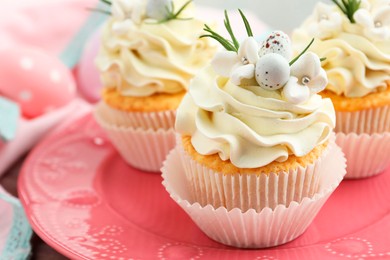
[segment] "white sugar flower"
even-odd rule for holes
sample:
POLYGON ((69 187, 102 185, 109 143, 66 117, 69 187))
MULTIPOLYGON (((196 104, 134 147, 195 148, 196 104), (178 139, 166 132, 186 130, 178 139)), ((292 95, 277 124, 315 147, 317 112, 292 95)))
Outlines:
POLYGON ((342 28, 342 15, 336 7, 322 3, 318 3, 314 11, 314 17, 315 21, 310 24, 308 28, 309 32, 312 36, 320 39, 324 39, 329 38, 341 32, 342 28))
POLYGON ((381 41, 385 40, 390 39, 390 0, 382 0, 375 3, 368 9, 363 8, 356 11, 354 15, 354 19, 356 23, 363 27, 363 32, 366 37, 371 40, 376 41, 381 41))
POLYGON ((145 12, 145 2, 142 0, 112 0, 111 9, 112 16, 117 20, 113 24, 113 29, 116 33, 120 34, 124 34, 136 24, 139 24, 144 16, 145 12))
POLYGON ((286 101, 296 104, 302 103, 308 100, 311 95, 318 93, 323 90, 326 86, 328 82, 326 73, 324 69, 322 69, 321 64, 319 57, 315 54, 311 52, 307 52, 300 57, 291 67, 291 76, 289 80, 282 90, 282 93, 286 101))
POLYGON ((214 58, 211 63, 215 71, 220 75, 226 77, 230 77, 233 84, 240 85, 242 79, 249 79, 254 78, 255 72, 255 65, 259 58, 258 53, 259 45, 253 37, 247 37, 242 43, 239 48, 238 53, 233 51, 219 52, 214 58))

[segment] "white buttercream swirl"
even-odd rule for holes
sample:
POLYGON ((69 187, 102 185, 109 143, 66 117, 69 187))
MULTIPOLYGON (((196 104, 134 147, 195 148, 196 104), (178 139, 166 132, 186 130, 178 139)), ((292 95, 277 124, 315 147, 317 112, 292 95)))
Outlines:
POLYGON ((191 84, 189 90, 178 109, 176 123, 176 130, 183 135, 190 135, 193 146, 200 154, 206 155, 218 153, 222 160, 229 160, 236 166, 240 168, 255 168, 267 165, 273 161, 285 161, 289 155, 304 156, 317 146, 326 141, 335 125, 335 115, 333 105, 329 99, 323 99, 318 95, 312 95, 304 104, 294 104, 284 101, 280 90, 270 91, 255 85, 249 86, 238 86, 234 84, 227 78, 218 76, 211 66, 201 71, 194 79, 191 84))
MULTIPOLYGON (((139 24, 133 22, 128 19, 124 19, 113 16, 105 23, 102 33, 101 48, 96 61, 97 66, 101 73, 102 82, 105 87, 116 87, 123 96, 147 96, 157 93, 177 93, 187 89, 190 80, 200 68, 209 63, 216 50, 215 44, 211 43, 210 39, 204 38, 198 39, 203 32, 204 22, 197 19, 183 20, 173 20, 162 23, 156 23, 156 20, 150 19, 141 20, 139 24), (118 26, 118 22, 123 22, 130 21, 128 26, 118 26)), ((186 12, 186 17, 193 17, 186 12)), ((179 7, 182 5, 174 5, 179 7)))
POLYGON ((306 20, 300 28, 294 31, 293 36, 294 48, 296 52, 300 51, 313 36, 319 37, 314 43, 310 49, 320 57, 326 57, 326 60, 321 64, 327 73, 329 84, 327 88, 339 95, 344 95, 347 97, 361 97, 371 93, 386 89, 386 81, 390 79, 390 32, 390 8, 388 0, 374 1, 364 1, 361 7, 355 14, 356 24, 351 23, 346 17, 337 7, 327 8, 323 8, 323 4, 319 4, 312 15, 306 20), (343 16, 341 27, 332 31, 328 28, 336 28, 339 22, 328 20, 318 19, 325 9, 328 13, 323 18, 330 15, 334 16, 338 13, 343 16))

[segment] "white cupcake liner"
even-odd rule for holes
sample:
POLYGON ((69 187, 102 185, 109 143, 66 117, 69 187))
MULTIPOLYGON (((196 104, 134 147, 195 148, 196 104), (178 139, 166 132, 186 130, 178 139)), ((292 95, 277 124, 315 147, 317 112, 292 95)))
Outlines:
POLYGON ((348 134, 349 133, 353 133, 360 134, 364 133, 368 134, 388 132, 390 131, 390 106, 384 106, 382 107, 351 112, 336 111, 336 122, 337 122, 335 130, 336 133, 340 132, 348 134))
POLYGON ((174 127, 175 122, 176 110, 171 110, 156 112, 128 112, 119 110, 111 107, 102 101, 95 107, 99 112, 100 116, 108 123, 120 127, 127 127, 147 129, 151 129, 156 130, 163 129, 167 130, 174 127))
POLYGON ((211 205, 202 206, 197 201, 192 198, 188 187, 190 186, 184 172, 184 167, 180 162, 180 152, 178 148, 172 150, 162 168, 163 184, 170 195, 186 212, 204 233, 212 239, 224 244, 237 247, 248 248, 260 248, 276 246, 286 243, 300 236, 307 228, 330 195, 340 183, 345 173, 345 159, 340 148, 333 143, 325 158, 321 168, 321 178, 318 192, 311 197, 305 197, 299 202, 293 201, 286 206, 281 204, 272 209, 268 207, 263 208, 259 213, 254 208, 244 212, 238 208, 228 210, 224 207, 215 208, 211 205))
POLYGON ((345 178, 353 179, 370 177, 383 172, 390 164, 390 132, 379 134, 362 134, 358 135, 354 133, 345 134, 343 133, 337 133, 336 138, 336 142, 342 149, 347 160, 347 173, 345 178))
POLYGON ((150 129, 146 130, 139 128, 136 129, 132 127, 120 127, 107 122, 105 120, 101 115, 101 110, 96 108, 94 115, 97 122, 106 132, 112 143, 126 162, 133 167, 144 171, 159 172, 163 162, 171 149, 175 147, 175 133, 172 127, 168 130, 162 129, 156 130, 150 129))
POLYGON ((305 197, 311 197, 318 191, 322 166, 322 161, 329 151, 330 146, 335 142, 332 140, 319 158, 312 164, 307 165, 307 167, 299 167, 296 169, 291 169, 287 172, 282 172, 272 173, 268 175, 262 174, 258 176, 255 174, 224 174, 216 172, 206 166, 200 164, 194 160, 186 152, 182 146, 181 138, 176 140, 187 178, 191 184, 190 188, 194 198, 200 205, 204 206, 210 204, 216 207, 224 206, 229 210, 235 208, 239 208, 244 211, 254 207, 259 211, 265 207, 274 208, 280 204, 287 205, 293 201, 299 202, 305 197), (259 193, 256 191, 263 191, 259 193))

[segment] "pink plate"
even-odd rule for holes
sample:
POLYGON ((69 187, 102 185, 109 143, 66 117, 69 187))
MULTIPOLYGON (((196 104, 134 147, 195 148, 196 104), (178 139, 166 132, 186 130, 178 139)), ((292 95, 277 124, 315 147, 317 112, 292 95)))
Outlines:
POLYGON ((93 116, 89 115, 78 120, 47 138, 30 155, 22 170, 19 181, 19 191, 21 199, 33 228, 40 237, 61 253, 73 259, 223 259, 227 258, 254 259, 390 259, 390 174, 389 170, 383 174, 367 179, 355 181, 344 181, 328 201, 307 231, 299 238, 285 245, 265 250, 244 250, 227 247, 211 240, 203 234, 186 214, 170 198, 161 183, 162 179, 159 174, 144 173, 127 166, 111 145, 105 135, 93 120, 93 116))

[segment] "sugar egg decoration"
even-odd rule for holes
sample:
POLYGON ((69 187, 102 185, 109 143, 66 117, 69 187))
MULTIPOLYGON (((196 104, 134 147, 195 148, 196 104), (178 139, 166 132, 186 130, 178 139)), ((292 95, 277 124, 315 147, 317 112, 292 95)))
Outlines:
POLYGON ((256 64, 255 77, 257 82, 263 89, 270 90, 276 90, 282 88, 286 84, 290 77, 290 68, 289 64, 286 59, 282 56, 278 54, 274 53, 269 53, 259 58, 256 64))
POLYGON ((292 56, 292 52, 291 43, 289 36, 285 33, 281 31, 274 31, 269 35, 267 39, 263 41, 262 45, 259 51, 259 56, 263 56, 270 53, 274 53, 278 54, 282 56, 287 60, 290 60, 292 56))
POLYGON ((168 14, 168 12, 172 12, 172 0, 149 0, 147 5, 146 8, 146 17, 158 20, 162 20, 166 18, 168 14))
POLYGON ((27 118, 33 118, 65 105, 75 97, 76 93, 76 85, 70 70, 56 57, 52 56, 37 48, 24 46, 15 46, 14 48, 0 49, 0 95, 4 96, 18 103, 23 116, 27 118))

